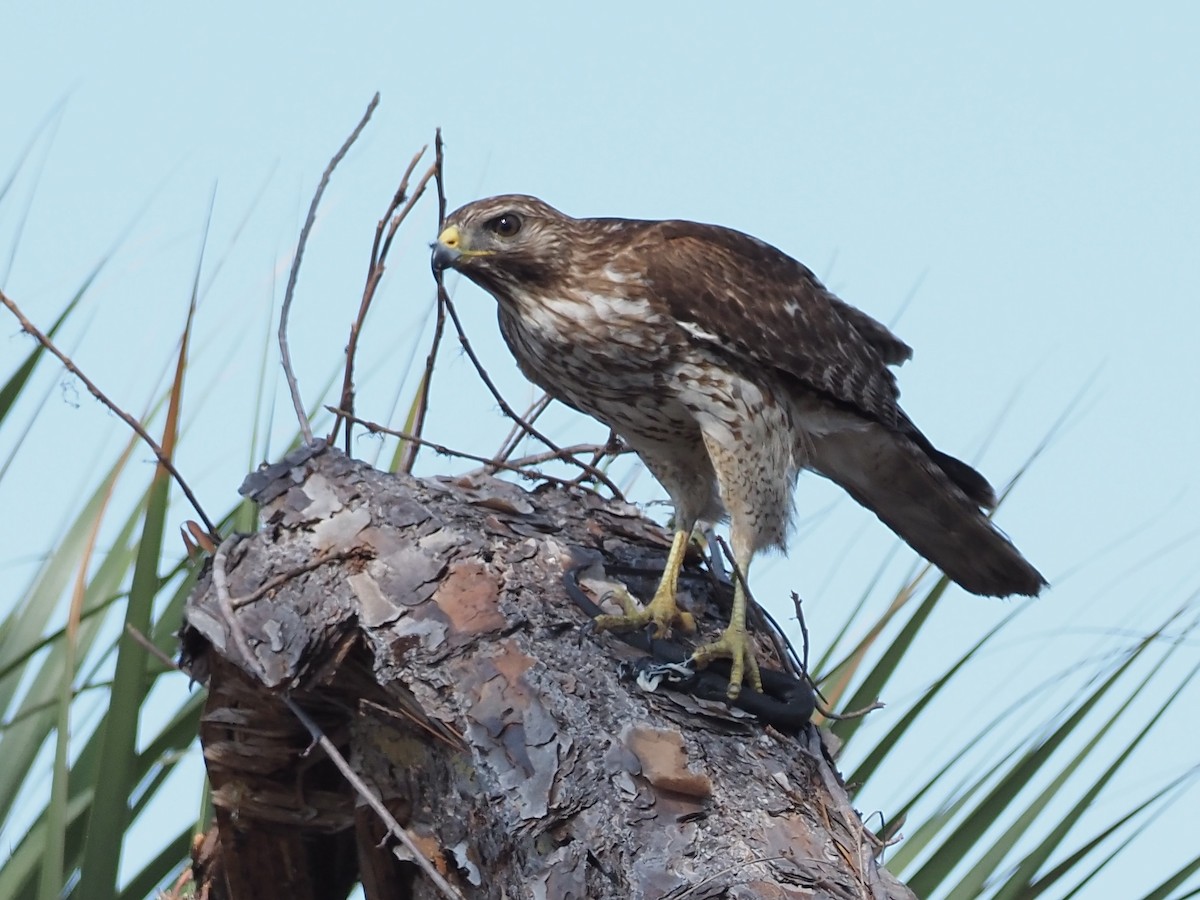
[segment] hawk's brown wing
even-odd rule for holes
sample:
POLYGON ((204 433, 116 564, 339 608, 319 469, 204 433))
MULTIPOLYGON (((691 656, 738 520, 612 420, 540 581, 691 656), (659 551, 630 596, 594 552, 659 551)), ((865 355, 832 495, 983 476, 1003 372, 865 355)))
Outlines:
POLYGON ((766 243, 732 229, 683 221, 667 221, 652 224, 635 246, 646 256, 643 263, 654 293, 667 303, 671 316, 697 340, 724 354, 783 372, 842 407, 879 424, 910 440, 976 504, 989 508, 995 505, 995 494, 987 480, 970 466, 936 449, 899 407, 896 379, 888 367, 911 359, 912 349, 882 324, 834 296, 807 267, 766 243))
POLYGON ((911 357, 911 349, 877 321, 833 296, 809 269, 772 246, 729 228, 670 220, 651 227, 639 249, 646 254, 645 269, 654 292, 668 303, 670 314, 697 339, 787 373, 806 386, 871 419, 899 428, 905 420, 897 405, 898 389, 888 365, 901 363, 911 357))
POLYGON ((980 595, 1038 594, 1046 581, 977 507, 994 505, 995 498, 989 483, 970 466, 935 449, 898 406, 898 387, 888 365, 904 362, 912 351, 883 325, 837 299, 806 267, 765 243, 730 229, 684 222, 662 222, 647 228, 640 249, 652 292, 667 304, 670 314, 694 339, 713 348, 719 355, 786 373, 807 389, 868 420, 864 428, 820 435, 811 441, 811 466, 845 487, 858 502, 872 510, 901 537, 965 588, 980 595))

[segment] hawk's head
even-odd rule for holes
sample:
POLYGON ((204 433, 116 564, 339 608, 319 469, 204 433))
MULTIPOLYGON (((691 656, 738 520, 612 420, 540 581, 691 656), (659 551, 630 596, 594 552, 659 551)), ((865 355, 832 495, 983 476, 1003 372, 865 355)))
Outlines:
POLYGON ((569 267, 572 232, 576 221, 534 197, 522 195, 501 195, 467 204, 450 215, 433 247, 432 264, 436 272, 452 267, 489 291, 503 294, 518 288, 526 288, 562 277, 569 267))

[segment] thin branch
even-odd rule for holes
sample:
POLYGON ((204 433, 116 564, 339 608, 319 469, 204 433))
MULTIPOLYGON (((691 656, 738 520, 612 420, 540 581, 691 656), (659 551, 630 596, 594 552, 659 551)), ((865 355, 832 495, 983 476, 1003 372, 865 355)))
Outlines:
POLYGON ((259 600, 271 591, 302 574, 316 569, 330 562, 341 560, 356 556, 364 556, 363 548, 353 548, 349 550, 335 551, 307 561, 275 576, 265 582, 249 594, 230 599, 231 609, 237 609, 259 600))
MULTIPOLYGON (((399 185, 382 218, 378 221, 370 255, 368 270, 358 317, 352 325, 346 352, 346 361, 340 407, 353 410, 352 376, 358 333, 365 315, 365 308, 374 292, 376 270, 381 261, 380 251, 385 227, 393 214, 406 199, 409 180, 427 146, 421 148, 411 159, 402 176, 399 185)), ((331 446, 335 443, 342 420, 336 417, 327 440, 331 446)), ((350 436, 348 430, 346 440, 349 452, 350 436)))
POLYGON ((183 672, 181 665, 160 649, 141 631, 126 622, 125 629, 127 635, 142 647, 147 653, 155 658, 168 670, 183 672))
MULTIPOLYGON (((378 222, 371 252, 369 266, 358 313, 352 325, 346 348, 346 359, 340 405, 342 409, 354 410, 354 393, 353 372, 359 337, 368 312, 386 268, 386 260, 396 232, 424 192, 435 171, 432 166, 423 176, 410 197, 408 193, 410 177, 428 147, 422 147, 412 158, 384 215, 378 222)), ((336 440, 342 419, 338 418, 334 423, 327 441, 332 445, 336 440)), ((346 453, 350 451, 351 439, 350 428, 347 427, 345 445, 346 453)))
POLYGON ((803 671, 807 674, 809 669, 810 638, 802 606, 802 601, 797 592, 792 590, 791 597, 802 639, 802 656, 800 663, 803 671))
POLYGON ((440 125, 435 130, 435 163, 437 170, 436 186, 438 202, 438 216, 439 234, 446 217, 446 200, 442 175, 444 155, 444 147, 440 125))
POLYGON ((325 753, 355 790, 387 826, 388 830, 402 843, 425 873, 444 896, 456 900, 463 900, 462 895, 442 876, 378 797, 358 775, 333 743, 324 733, 316 722, 286 693, 281 699, 308 730, 314 741, 325 753))
MULTIPOLYGON (((589 466, 598 467, 601 461, 607 456, 616 457, 632 450, 625 444, 615 430, 610 428, 608 438, 604 445, 600 445, 593 453, 589 466)), ((576 483, 583 479, 585 475, 582 474, 575 479, 576 483)))
MULTIPOLYGON (((443 298, 444 292, 439 289, 436 300, 437 311, 433 338, 427 356, 415 403, 415 415, 410 415, 412 433, 419 436, 423 433, 428 407, 433 374, 438 352, 444 333, 446 314, 443 298)), ((435 131, 435 150, 434 173, 438 202, 438 235, 441 231, 445 218, 444 163, 444 152, 440 127, 435 131)), ((397 467, 399 472, 412 473, 421 444, 415 440, 406 445, 397 467)), ((440 286, 440 274, 434 274, 440 286)))
POLYGON ((23 331, 29 334, 57 359, 73 376, 80 380, 92 395, 126 424, 151 448, 159 463, 174 479, 211 534, 216 535, 218 530, 205 512, 194 494, 163 448, 133 416, 118 406, 101 391, 58 347, 25 316, 16 303, 0 290, 0 301, 17 319, 23 331))
POLYGON ((228 588, 226 563, 229 551, 244 539, 242 535, 235 534, 222 541, 213 558, 212 581, 222 613, 228 624, 234 643, 248 665, 253 667, 255 671, 260 677, 264 674, 259 660, 252 652, 245 632, 237 618, 228 588))
POLYGON ((631 448, 625 444, 615 430, 610 428, 609 436, 605 444, 595 451, 591 463, 594 466, 598 465, 605 456, 611 456, 615 457, 626 453, 631 452, 631 448))
MULTIPOLYGON (((515 423, 502 443, 494 458, 499 461, 507 460, 527 434, 519 423, 515 423)), ((544 391, 538 399, 533 402, 522 416, 522 420, 532 424, 541 416, 553 401, 552 397, 544 391)))
POLYGON ((714 536, 725 558, 729 564, 735 580, 741 587, 747 600, 747 608, 754 624, 767 632, 777 655, 793 677, 811 682, 791 644, 776 621, 755 599, 750 589, 746 578, 724 538, 718 534, 714 536))
POLYGON ((282 305, 278 333, 282 364, 294 407, 305 444, 312 444, 313 437, 291 361, 287 338, 287 324, 303 254, 309 235, 315 222, 316 210, 333 172, 365 127, 379 102, 381 96, 376 92, 358 124, 330 161, 323 173, 310 205, 307 216, 298 241, 282 305))
POLYGON ((433 727, 429 718, 423 715, 418 715, 410 708, 402 703, 393 708, 373 701, 362 699, 359 706, 365 710, 369 709, 377 715, 393 719, 423 731, 433 739, 441 742, 458 752, 466 752, 469 746, 460 732, 448 723, 438 720, 438 728, 433 727))
MULTIPOLYGON (((346 411, 327 405, 327 410, 365 428, 370 432, 391 435, 419 446, 428 446, 438 454, 466 459, 484 464, 486 468, 498 468, 514 472, 532 480, 540 480, 569 488, 586 486, 513 463, 498 463, 492 458, 454 449, 408 432, 390 428, 374 422, 360 418, 346 411)), ((571 457, 559 455, 568 452, 570 448, 556 451, 549 459, 578 462, 571 457)))
POLYGON ((823 717, 832 721, 846 721, 859 719, 876 710, 885 708, 886 704, 877 700, 860 709, 848 711, 839 714, 828 708, 818 699, 816 703, 817 712, 823 717))
MULTIPOLYGON (((502 461, 513 466, 527 466, 549 461, 562 460, 569 456, 574 456, 579 454, 590 453, 594 456, 598 453, 602 456, 610 455, 611 451, 607 444, 603 445, 592 443, 581 443, 562 448, 558 451, 547 451, 502 461)), ((622 447, 615 451, 617 455, 632 452, 629 448, 622 447)), ((493 460, 491 464, 498 466, 502 464, 493 460)))
POLYGON ((863 708, 838 714, 828 708, 818 687, 808 672, 808 632, 801 613, 798 595, 792 593, 804 641, 804 655, 802 661, 797 655, 793 646, 771 614, 755 601, 744 576, 737 564, 726 541, 719 534, 716 539, 724 555, 730 564, 735 578, 741 585, 748 601, 748 608, 757 625, 767 631, 777 655, 793 676, 804 681, 813 689, 817 711, 823 716, 831 720, 838 721, 861 718, 873 711, 884 707, 883 703, 877 700, 863 708))
MULTIPOLYGON (((428 405, 433 373, 436 363, 438 351, 444 332, 446 317, 445 307, 440 292, 437 301, 437 308, 434 333, 426 360, 416 399, 415 416, 411 417, 413 424, 413 433, 418 436, 423 431, 428 405)), ((397 468, 400 473, 412 473, 421 443, 415 439, 407 445, 397 468)))
MULTIPOLYGON (((408 216, 414 206, 424 193, 430 181, 436 173, 436 164, 428 169, 422 176, 412 194, 408 199, 403 208, 395 215, 391 221, 386 239, 384 241, 378 261, 380 267, 380 276, 382 272, 382 266, 385 261, 399 226, 408 216)), ((423 155, 425 148, 422 148, 421 155, 423 155)))

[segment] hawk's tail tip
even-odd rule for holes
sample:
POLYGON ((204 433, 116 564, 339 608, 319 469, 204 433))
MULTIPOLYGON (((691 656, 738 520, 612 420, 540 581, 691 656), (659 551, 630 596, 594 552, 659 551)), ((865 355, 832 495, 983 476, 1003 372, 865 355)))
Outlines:
POLYGON ((1007 558, 1003 564, 977 577, 960 580, 952 575, 949 576, 967 590, 980 596, 1003 597, 1015 596, 1036 597, 1045 589, 1049 587, 1049 583, 1040 572, 1009 544, 1015 558, 1007 558))

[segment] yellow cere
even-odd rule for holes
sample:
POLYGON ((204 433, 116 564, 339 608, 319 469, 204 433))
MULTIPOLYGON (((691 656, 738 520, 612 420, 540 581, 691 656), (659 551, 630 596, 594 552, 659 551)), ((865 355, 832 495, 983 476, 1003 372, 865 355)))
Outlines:
POLYGON ((460 241, 460 234, 457 226, 451 225, 444 229, 438 238, 438 242, 448 247, 458 249, 460 241))

